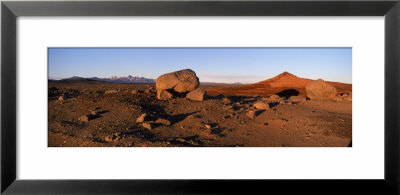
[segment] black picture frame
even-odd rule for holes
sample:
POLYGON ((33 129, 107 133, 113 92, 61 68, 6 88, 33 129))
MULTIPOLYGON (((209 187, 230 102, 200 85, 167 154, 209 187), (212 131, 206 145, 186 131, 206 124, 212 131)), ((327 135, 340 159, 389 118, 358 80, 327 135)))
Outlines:
POLYGON ((400 117, 400 5, 399 0, 345 0, 337 1, 315 0, 296 0, 224 1, 220 0, 212 1, 195 1, 176 0, 172 1, 25 1, 1 1, 1 174, 1 193, 6 194, 253 194, 257 193, 290 194, 361 194, 365 193, 380 194, 400 194, 400 155, 400 120, 396 120, 400 117), (18 16, 385 16, 385 141, 385 174, 383 180, 24 180, 16 179, 16 98, 17 74, 16 57, 17 43, 16 45, 17 21, 18 16))

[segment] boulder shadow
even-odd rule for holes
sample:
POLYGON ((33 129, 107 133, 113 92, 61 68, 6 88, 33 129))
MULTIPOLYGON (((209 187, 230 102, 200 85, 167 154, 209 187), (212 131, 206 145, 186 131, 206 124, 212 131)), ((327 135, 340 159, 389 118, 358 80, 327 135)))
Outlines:
POLYGON ((110 111, 106 110, 104 110, 99 112, 95 115, 91 114, 89 116, 89 120, 92 120, 102 117, 102 114, 104 114, 110 111))
POLYGON ((276 107, 276 106, 280 105, 280 102, 269 102, 268 104, 270 108, 276 107))
POLYGON ((293 96, 297 96, 299 95, 299 91, 295 89, 288 89, 284 90, 280 92, 276 93, 276 95, 278 95, 280 97, 288 99, 289 97, 293 96))
POLYGON ((181 114, 173 115, 167 118, 169 118, 171 122, 171 126, 172 125, 179 122, 184 120, 185 119, 189 116, 200 112, 201 111, 195 111, 193 112, 181 114))

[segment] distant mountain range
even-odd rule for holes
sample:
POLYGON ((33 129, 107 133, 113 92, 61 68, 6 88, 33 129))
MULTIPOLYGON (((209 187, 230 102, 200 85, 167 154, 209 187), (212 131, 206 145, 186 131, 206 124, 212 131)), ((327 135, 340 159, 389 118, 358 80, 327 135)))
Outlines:
MULTIPOLYGON (((155 83, 155 79, 149 79, 149 78, 133 76, 130 75, 125 77, 118 76, 114 76, 107 78, 90 77, 88 78, 75 76, 68 78, 63 79, 59 79, 49 78, 49 81, 54 82, 62 82, 66 83, 81 82, 101 82, 122 83, 146 83, 150 84, 155 83)), ((226 83, 206 82, 201 82, 202 85, 244 85, 241 83, 226 83)))
POLYGON ((108 78, 103 78, 93 77, 87 78, 75 76, 73 77, 62 79, 59 80, 49 79, 49 81, 68 82, 92 82, 96 81, 101 82, 122 83, 155 83, 155 79, 149 79, 149 78, 133 76, 130 75, 126 77, 117 76, 113 76, 108 78))
POLYGON ((92 77, 88 79, 90 79, 100 81, 116 83, 155 83, 155 79, 149 79, 149 78, 133 76, 130 75, 126 77, 117 76, 113 76, 108 78, 104 78, 92 77))

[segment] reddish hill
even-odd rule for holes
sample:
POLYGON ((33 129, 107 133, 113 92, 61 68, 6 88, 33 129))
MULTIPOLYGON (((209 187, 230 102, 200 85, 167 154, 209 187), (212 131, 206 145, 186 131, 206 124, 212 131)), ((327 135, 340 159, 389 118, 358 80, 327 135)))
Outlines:
MULTIPOLYGON (((284 72, 272 78, 252 84, 238 86, 217 88, 212 88, 206 89, 207 93, 212 96, 222 94, 226 96, 252 96, 256 95, 265 96, 269 96, 281 92, 285 90, 293 89, 298 91, 300 95, 305 96, 305 87, 312 79, 300 78, 288 72, 284 72)), ((352 92, 352 85, 350 84, 335 82, 331 82, 327 82, 338 89, 338 93, 347 92, 352 92)))

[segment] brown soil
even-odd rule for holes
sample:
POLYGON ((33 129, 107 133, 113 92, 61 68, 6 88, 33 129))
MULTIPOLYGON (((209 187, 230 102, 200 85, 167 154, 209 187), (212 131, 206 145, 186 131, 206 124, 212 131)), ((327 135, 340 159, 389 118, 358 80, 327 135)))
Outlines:
MULTIPOLYGON (((317 147, 330 146, 344 147, 348 146, 352 138, 352 101, 307 101, 303 103, 293 103, 289 101, 270 102, 271 110, 262 112, 253 120, 246 116, 247 111, 251 109, 253 103, 263 97, 253 97, 253 93, 248 86, 233 87, 233 89, 243 89, 248 95, 251 91, 251 97, 237 96, 243 93, 232 92, 235 96, 229 98, 233 101, 227 104, 222 101, 222 96, 212 96, 201 102, 190 101, 184 98, 178 98, 167 101, 157 101, 155 92, 131 94, 132 90, 145 90, 156 86, 147 84, 117 84, 97 82, 75 82, 69 83, 49 82, 48 117, 48 147, 128 147, 201 146, 211 147, 228 146, 276 147, 289 146, 301 147, 306 146, 313 146, 317 147), (143 113, 151 114, 168 119, 172 122, 171 126, 161 125, 156 126, 150 131, 135 121, 143 113), (77 118, 89 114, 88 122, 82 122, 77 118), (67 94, 63 100, 57 100, 61 94, 67 94), (105 94, 106 90, 115 90, 118 92, 105 94), (89 115, 94 110, 94 115, 89 115)), ((225 86, 201 86, 211 94, 216 91, 230 91, 225 86)), ((281 89, 287 89, 286 85, 267 90, 264 94, 272 94, 281 89)), ((259 93, 261 89, 253 89, 259 93)), ((348 90, 347 85, 343 89, 348 90)))

